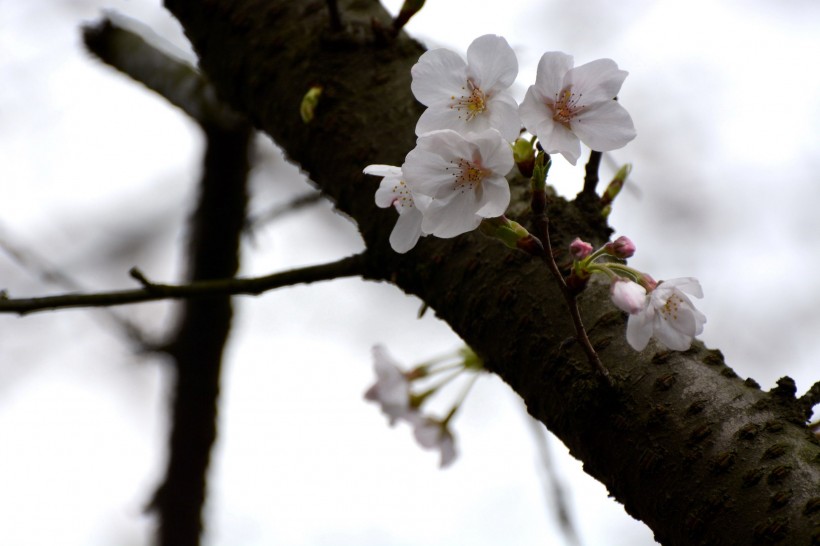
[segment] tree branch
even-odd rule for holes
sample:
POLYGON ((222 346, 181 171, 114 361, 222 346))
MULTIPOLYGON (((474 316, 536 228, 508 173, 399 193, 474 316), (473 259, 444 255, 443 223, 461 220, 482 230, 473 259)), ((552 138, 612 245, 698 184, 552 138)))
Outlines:
POLYGON ((813 408, 820 403, 820 381, 818 381, 802 396, 798 399, 798 403, 802 406, 805 412, 806 421, 810 419, 813 413, 813 408))
POLYGON ((28 298, 9 298, 6 293, 0 300, 0 313, 25 315, 29 313, 70 308, 103 307, 138 303, 170 299, 181 299, 220 295, 259 295, 265 292, 286 286, 311 283, 345 277, 365 275, 366 254, 362 253, 329 263, 294 269, 259 277, 220 279, 193 282, 186 284, 161 284, 150 282, 140 289, 125 290, 84 294, 74 293, 28 298))
MULTIPOLYGON (((328 38, 324 3, 281 0, 166 0, 166 5, 182 23, 218 93, 272 136, 337 206, 357 222, 368 249, 369 275, 393 282, 407 292, 418 295, 472 347, 486 364, 524 398, 531 414, 543 422, 633 516, 646 522, 665 545, 715 544, 745 546, 757 543, 813 544, 820 521, 820 446, 802 422, 796 422, 797 399, 766 392, 738 378, 719 353, 696 342, 688 352, 669 352, 654 343, 638 354, 625 342, 625 316, 610 305, 607 284, 591 282, 578 299, 591 342, 615 382, 614 390, 597 381, 577 344, 564 342, 574 336, 557 286, 542 282, 547 269, 540 261, 472 233, 449 240, 423 239, 414 250, 402 256, 391 251, 388 240, 396 212, 378 210, 373 202, 374 185, 360 173, 366 164, 400 164, 415 142, 414 126, 421 110, 410 92, 410 68, 424 50, 403 34, 388 44, 372 35, 373 19, 387 27, 391 17, 372 0, 342 0, 348 36, 328 38), (326 91, 313 123, 303 124, 298 114, 303 93, 318 82, 326 91)), ((569 202, 554 198, 549 213, 556 248, 568 244, 576 235, 598 246, 610 235, 599 209, 582 199, 569 202)), ((528 206, 518 181, 508 216, 519 219, 528 206)))

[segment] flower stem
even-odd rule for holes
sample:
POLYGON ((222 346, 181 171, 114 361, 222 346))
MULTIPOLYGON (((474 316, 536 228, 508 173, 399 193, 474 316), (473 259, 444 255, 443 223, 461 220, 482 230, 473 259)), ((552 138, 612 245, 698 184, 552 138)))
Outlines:
POLYGON ((600 374, 603 379, 610 387, 614 385, 613 380, 594 349, 585 330, 574 293, 568 286, 555 260, 549 234, 549 218, 546 212, 546 176, 549 169, 549 159, 544 159, 542 154, 539 154, 532 180, 532 189, 531 206, 536 237, 541 241, 545 251, 541 256, 549 269, 559 288, 568 306, 575 330, 576 338, 586 355, 590 363, 600 374))

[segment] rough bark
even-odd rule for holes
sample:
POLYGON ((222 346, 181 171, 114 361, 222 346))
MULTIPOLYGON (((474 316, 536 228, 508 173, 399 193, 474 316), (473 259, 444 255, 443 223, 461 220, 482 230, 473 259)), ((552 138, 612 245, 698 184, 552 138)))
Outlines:
MULTIPOLYGON (((795 400, 793 383, 785 377, 774 390, 764 393, 754 381, 739 379, 719 353, 697 342, 689 352, 668 352, 653 344, 638 354, 624 342, 624 317, 610 305, 606 287, 593 283, 581 297, 582 311, 593 342, 617 382, 612 390, 599 381, 574 341, 566 307, 542 263, 473 233, 450 240, 425 239, 406 256, 393 253, 387 241, 396 213, 378 210, 372 202, 376 181, 362 176, 361 169, 372 162, 400 165, 416 139, 413 130, 420 108, 409 91, 409 69, 424 49, 403 34, 391 41, 373 32, 372 19, 389 28, 389 17, 374 0, 339 1, 344 31, 331 32, 326 2, 277 0, 166 0, 167 7, 179 18, 201 59, 201 65, 222 97, 270 135, 338 207, 357 222, 368 249, 370 278, 389 281, 424 300, 525 400, 530 412, 563 440, 588 473, 604 483, 630 514, 652 527, 658 541, 666 545, 820 544, 820 445, 806 427, 807 411, 795 400), (303 93, 318 83, 324 90, 312 123, 304 124, 298 114, 303 93)), ((609 234, 592 195, 569 202, 554 199, 549 210, 556 249, 576 235, 601 243, 609 234)), ((513 204, 512 214, 523 212, 525 200, 513 204)))

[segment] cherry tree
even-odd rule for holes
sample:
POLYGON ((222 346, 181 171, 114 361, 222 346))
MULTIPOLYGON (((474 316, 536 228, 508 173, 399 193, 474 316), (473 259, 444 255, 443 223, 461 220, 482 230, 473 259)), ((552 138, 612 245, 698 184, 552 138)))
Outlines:
POLYGON ((365 397, 380 404, 391 422, 408 421, 422 447, 440 449, 442 467, 453 463, 457 453, 449 424, 461 401, 441 420, 423 412, 429 391, 414 388, 438 373, 495 373, 522 397, 530 414, 548 427, 631 514, 649 526, 660 544, 818 544, 820 536, 820 444, 809 423, 820 396, 820 382, 801 394, 788 376, 768 391, 731 370, 720 351, 697 341, 707 319, 691 299, 705 296, 698 280, 688 277, 660 280, 629 265, 642 235, 612 239, 608 216, 630 174, 626 165, 604 186, 598 178, 602 153, 627 146, 637 134, 626 105, 616 99, 628 76, 611 58, 578 65, 568 53, 544 51, 535 78, 519 106, 508 92, 519 71, 515 54, 503 36, 478 36, 465 55, 444 49, 426 50, 402 29, 423 2, 407 2, 399 16, 391 18, 376 1, 166 0, 166 7, 179 20, 199 57, 201 73, 158 52, 109 19, 87 27, 84 39, 93 53, 167 98, 200 123, 208 142, 192 236, 187 283, 158 283, 136 268, 131 271, 138 289, 24 298, 5 297, 0 311, 23 314, 72 307, 110 306, 165 299, 183 300, 179 330, 159 350, 173 357, 177 372, 166 476, 149 505, 159 519, 159 544, 199 544, 210 451, 215 438, 221 356, 231 323, 231 294, 258 294, 284 286, 349 277, 388 282, 422 300, 462 338, 468 347, 452 365, 426 364, 404 371, 381 346, 373 350, 377 380, 365 397), (246 220, 248 144, 254 129, 267 133, 337 207, 357 224, 366 250, 341 260, 257 277, 238 278, 238 242, 246 220), (551 162, 581 160, 582 142, 590 151, 581 191, 571 200, 558 196, 549 185, 551 162))

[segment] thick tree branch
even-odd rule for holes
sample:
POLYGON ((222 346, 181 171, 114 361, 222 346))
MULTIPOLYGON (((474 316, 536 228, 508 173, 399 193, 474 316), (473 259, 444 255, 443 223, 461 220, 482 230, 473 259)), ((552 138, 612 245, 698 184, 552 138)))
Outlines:
POLYGON ((363 276, 366 271, 364 254, 358 254, 333 262, 285 271, 259 277, 234 278, 196 281, 185 284, 161 284, 150 282, 142 288, 137 289, 95 293, 74 293, 28 298, 9 298, 6 293, 0 300, 0 313, 25 315, 30 313, 70 308, 103 307, 131 304, 170 299, 185 299, 219 295, 259 295, 278 288, 354 276, 363 276))
MULTIPOLYGON (((546 280, 548 272, 541 262, 472 233, 449 241, 426 238, 406 256, 393 253, 387 241, 396 213, 377 210, 373 202, 374 183, 365 179, 360 170, 370 163, 400 164, 415 142, 414 126, 421 109, 410 93, 410 68, 423 49, 401 34, 387 45, 371 34, 373 18, 388 26, 390 19, 374 0, 339 1, 349 34, 328 36, 324 2, 275 0, 166 0, 166 5, 179 18, 201 58, 201 65, 223 97, 281 144, 341 210, 356 220, 367 245, 369 275, 390 281, 425 300, 526 402, 530 412, 562 439, 591 475, 602 481, 631 514, 647 523, 665 545, 719 544, 745 546, 758 543, 815 544, 820 540, 820 446, 799 418, 800 408, 793 394, 761 391, 753 382, 744 382, 725 364, 721 354, 696 343, 689 352, 669 352, 654 344, 636 354, 624 340, 625 317, 610 306, 607 285, 591 283, 578 299, 593 345, 615 381, 615 389, 604 388, 596 379, 577 344, 558 288, 546 280), (318 83, 325 89, 313 122, 305 125, 298 116, 303 93, 318 83)), ((598 205, 585 198, 566 203, 554 198, 549 211, 555 248, 564 248, 575 235, 598 245, 609 236, 598 205)), ((509 216, 521 218, 527 204, 526 187, 517 186, 509 216)))

